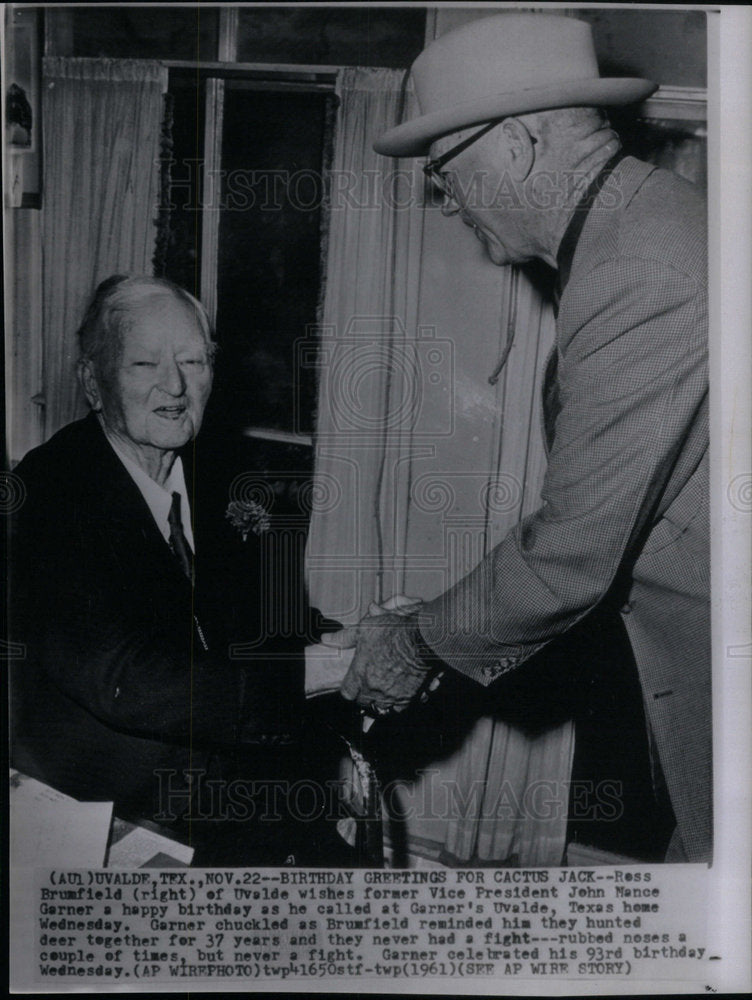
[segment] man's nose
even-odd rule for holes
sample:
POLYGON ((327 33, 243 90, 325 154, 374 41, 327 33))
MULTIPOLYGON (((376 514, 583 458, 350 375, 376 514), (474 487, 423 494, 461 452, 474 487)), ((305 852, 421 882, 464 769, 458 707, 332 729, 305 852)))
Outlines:
POLYGON ((166 392, 173 396, 181 396, 185 392, 186 382, 183 372, 178 363, 174 360, 169 360, 164 362, 161 372, 160 387, 166 392))

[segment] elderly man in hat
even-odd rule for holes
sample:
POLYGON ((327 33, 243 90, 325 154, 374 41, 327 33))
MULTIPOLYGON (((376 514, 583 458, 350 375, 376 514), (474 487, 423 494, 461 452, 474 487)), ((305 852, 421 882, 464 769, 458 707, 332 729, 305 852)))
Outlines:
POLYGON ((704 205, 691 185, 668 172, 624 155, 602 109, 645 99, 656 87, 647 80, 600 78, 588 24, 558 16, 509 13, 474 21, 438 39, 419 56, 411 69, 421 115, 388 131, 375 145, 386 156, 428 156, 425 172, 445 195, 445 212, 473 228, 495 265, 521 264, 538 258, 556 269, 556 343, 546 370, 543 413, 549 455, 541 505, 448 592, 408 613, 370 617, 336 637, 340 645, 358 645, 341 693, 378 715, 399 711, 456 671, 488 687, 489 706, 503 689, 502 675, 524 671, 533 657, 576 633, 591 615, 605 616, 627 633, 640 681, 654 783, 667 788, 676 824, 666 859, 709 860, 711 847, 711 722, 710 699, 706 240, 704 205))

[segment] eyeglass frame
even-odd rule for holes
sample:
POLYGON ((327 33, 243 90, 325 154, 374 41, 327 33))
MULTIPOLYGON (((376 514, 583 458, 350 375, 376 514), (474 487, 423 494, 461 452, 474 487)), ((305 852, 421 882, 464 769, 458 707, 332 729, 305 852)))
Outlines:
MULTIPOLYGON (((439 169, 489 132, 497 125, 507 119, 501 118, 486 123, 478 130, 448 150, 440 156, 426 162, 422 168, 424 176, 435 183, 445 195, 451 198, 453 194, 445 176, 439 169)), ((535 136, 530 135, 531 143, 536 146, 538 140, 535 136)))

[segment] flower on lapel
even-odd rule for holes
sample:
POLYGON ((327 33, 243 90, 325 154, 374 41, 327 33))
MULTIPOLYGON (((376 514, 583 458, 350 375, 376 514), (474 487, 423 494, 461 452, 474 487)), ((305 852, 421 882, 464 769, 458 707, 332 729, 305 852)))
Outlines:
POLYGON ((250 532, 259 535, 269 530, 270 526, 270 517, 268 511, 260 504, 255 501, 236 501, 230 502, 226 510, 225 516, 241 534, 244 542, 250 532))

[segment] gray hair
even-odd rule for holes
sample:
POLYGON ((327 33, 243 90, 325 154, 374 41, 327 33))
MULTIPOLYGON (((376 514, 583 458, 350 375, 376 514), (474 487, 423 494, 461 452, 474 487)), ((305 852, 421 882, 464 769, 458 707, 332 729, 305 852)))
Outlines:
POLYGON ((135 307, 146 298, 155 294, 170 296, 186 305, 192 311, 205 338, 210 359, 214 356, 217 349, 208 315, 202 304, 191 294, 167 279, 148 276, 114 275, 101 282, 96 290, 77 333, 80 351, 79 364, 90 361, 100 368, 114 357, 122 345, 123 335, 129 328, 135 307))

